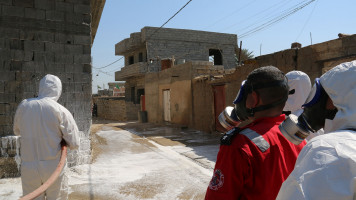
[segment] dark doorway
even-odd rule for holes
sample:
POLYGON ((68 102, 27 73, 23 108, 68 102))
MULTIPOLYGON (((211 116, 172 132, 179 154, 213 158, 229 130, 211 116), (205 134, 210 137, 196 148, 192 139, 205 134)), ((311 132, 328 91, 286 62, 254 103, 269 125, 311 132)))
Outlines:
POLYGON ((129 64, 128 62, 129 65, 134 64, 134 56, 129 56, 129 64))
POLYGON ((215 64, 213 65, 223 65, 221 50, 217 49, 209 49, 209 61, 211 61, 215 64))
POLYGON ((145 95, 145 93, 144 89, 137 89, 137 99, 136 103, 139 104, 140 102, 141 95, 145 95))
POLYGON ((135 102, 135 87, 131 87, 131 95, 130 102, 131 100, 134 104, 135 102))

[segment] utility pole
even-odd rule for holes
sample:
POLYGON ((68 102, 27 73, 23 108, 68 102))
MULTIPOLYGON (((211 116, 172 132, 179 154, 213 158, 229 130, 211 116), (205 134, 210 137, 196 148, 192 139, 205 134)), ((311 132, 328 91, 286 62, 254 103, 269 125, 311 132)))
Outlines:
POLYGON ((261 55, 262 44, 262 42, 260 45, 260 57, 261 55))

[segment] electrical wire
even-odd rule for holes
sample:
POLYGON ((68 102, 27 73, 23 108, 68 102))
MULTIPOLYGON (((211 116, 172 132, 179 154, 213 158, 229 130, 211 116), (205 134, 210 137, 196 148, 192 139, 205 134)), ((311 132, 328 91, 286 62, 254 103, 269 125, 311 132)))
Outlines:
POLYGON ((300 32, 295 40, 296 41, 297 41, 303 32, 306 26, 311 18, 312 14, 313 14, 316 7, 318 3, 318 0, 316 0, 316 2, 312 10, 304 24, 301 31, 300 32))
POLYGON ((114 64, 124 58, 125 57, 122 57, 113 62, 109 64, 102 67, 97 68, 95 67, 92 68, 97 69, 102 69, 110 66, 114 64))
POLYGON ((150 38, 158 31, 172 19, 182 10, 193 0, 190 0, 181 8, 171 17, 162 25, 154 32, 145 40, 151 39, 150 38))
POLYGON ((267 28, 271 26, 276 23, 277 23, 293 14, 302 9, 308 5, 315 1, 316 0, 311 0, 307 2, 298 7, 291 10, 286 13, 285 13, 266 22, 261 25, 254 28, 245 32, 239 36, 240 39, 248 36, 252 35, 252 34, 267 28))

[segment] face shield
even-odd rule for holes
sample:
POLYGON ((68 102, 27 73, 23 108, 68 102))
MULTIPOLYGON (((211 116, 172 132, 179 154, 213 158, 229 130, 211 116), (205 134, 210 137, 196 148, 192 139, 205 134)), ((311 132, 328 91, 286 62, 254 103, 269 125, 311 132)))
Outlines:
POLYGON ((299 117, 291 113, 288 118, 284 122, 280 124, 279 128, 283 135, 290 141, 295 144, 299 144, 311 133, 313 133, 324 127, 325 123, 325 119, 333 120, 337 112, 336 108, 332 110, 326 109, 326 104, 329 97, 320 83, 319 79, 317 78, 307 99, 305 104, 302 106, 303 112, 299 117))
POLYGON ((247 96, 254 91, 265 88, 274 87, 288 87, 288 83, 286 79, 281 81, 274 81, 263 83, 252 84, 245 80, 242 83, 239 91, 234 101, 233 100, 234 107, 230 106, 226 107, 219 116, 218 119, 220 123, 226 130, 230 130, 235 127, 240 126, 241 122, 245 121, 254 116, 255 112, 266 110, 276 106, 286 101, 288 97, 288 93, 286 93, 285 97, 277 101, 270 104, 264 105, 259 106, 254 108, 246 108, 246 104, 247 96))

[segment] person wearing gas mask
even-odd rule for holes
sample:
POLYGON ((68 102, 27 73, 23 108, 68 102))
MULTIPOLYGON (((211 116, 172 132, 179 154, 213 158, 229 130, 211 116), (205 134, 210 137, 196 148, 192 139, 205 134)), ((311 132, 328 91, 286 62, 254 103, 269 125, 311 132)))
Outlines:
POLYGON ((333 68, 316 80, 311 92, 304 107, 303 113, 298 117, 292 115, 283 122, 280 126, 282 133, 291 141, 296 144, 313 132, 324 127, 325 134, 321 135, 310 140, 300 153, 296 163, 295 168, 288 178, 283 184, 279 192, 277 199, 283 200, 288 199, 356 199, 356 94, 356 61, 341 64, 333 68))
MULTIPOLYGON (((56 168, 59 162, 61 154, 61 143, 66 143, 70 149, 75 149, 79 147, 79 130, 73 117, 68 110, 57 102, 62 92, 62 85, 60 79, 56 76, 48 74, 41 79, 39 85, 39 96, 35 98, 26 99, 21 102, 17 108, 14 120, 14 134, 20 136, 21 145, 20 149, 21 155, 21 172, 22 188, 24 196, 32 192, 42 185, 49 178, 56 168)), ((35 199, 67 199, 67 190, 61 190, 61 185, 66 185, 67 180, 63 170, 58 179, 45 191, 46 192, 35 199)))
POLYGON ((287 115, 287 116, 292 113, 298 116, 302 113, 303 109, 302 110, 302 106, 305 102, 311 90, 311 82, 309 76, 305 73, 301 71, 291 71, 286 74, 287 80, 288 78, 289 94, 288 99, 283 109, 283 113, 287 115))
MULTIPOLYGON (((288 99, 285 106, 283 110, 283 113, 287 116, 289 116, 289 114, 293 114, 297 116, 299 116, 303 111, 302 107, 307 99, 308 96, 311 90, 311 82, 309 76, 305 73, 301 71, 292 71, 285 74, 288 79, 289 91, 290 89, 288 99)), ((312 133, 305 139, 308 141, 314 137, 323 134, 323 129, 321 129, 314 133, 312 133)))
MULTIPOLYGON (((233 118, 234 120, 233 128, 226 132, 221 139, 221 143, 213 175, 206 192, 205 199, 209 200, 214 199, 275 199, 282 183, 288 176, 293 169, 297 157, 305 142, 295 145, 287 140, 278 129, 278 125, 285 120, 285 115, 281 113, 288 97, 289 89, 287 79, 283 73, 278 68, 271 66, 258 68, 254 70, 248 75, 247 80, 242 82, 242 85, 234 102, 235 106, 229 113, 231 114, 229 118, 225 124, 229 124, 233 118), (238 127, 239 123, 250 119, 251 123, 241 128, 238 127)), ((222 116, 219 120, 223 119, 227 120, 222 116)))

